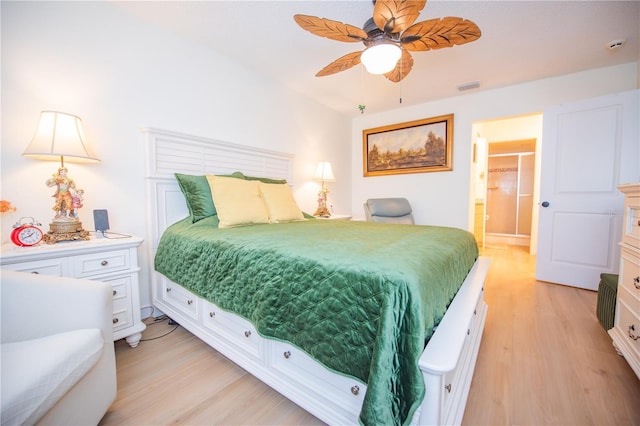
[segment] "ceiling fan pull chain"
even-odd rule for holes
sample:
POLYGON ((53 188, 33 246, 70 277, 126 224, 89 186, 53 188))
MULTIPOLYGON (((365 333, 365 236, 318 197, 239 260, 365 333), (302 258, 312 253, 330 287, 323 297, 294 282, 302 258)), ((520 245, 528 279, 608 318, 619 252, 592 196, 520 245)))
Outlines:
MULTIPOLYGON (((361 67, 361 76, 360 81, 361 79, 360 86, 361 98, 364 98, 364 84, 365 86, 364 80, 365 76, 364 71, 364 67, 365 66, 361 67)), ((358 105, 358 109, 360 110, 361 114, 364 114, 364 111, 366 107, 364 103, 358 105)))
POLYGON ((400 92, 399 103, 402 104, 402 96, 403 92, 402 91, 403 87, 402 64, 402 60, 399 65, 399 71, 400 75, 399 88, 400 92))

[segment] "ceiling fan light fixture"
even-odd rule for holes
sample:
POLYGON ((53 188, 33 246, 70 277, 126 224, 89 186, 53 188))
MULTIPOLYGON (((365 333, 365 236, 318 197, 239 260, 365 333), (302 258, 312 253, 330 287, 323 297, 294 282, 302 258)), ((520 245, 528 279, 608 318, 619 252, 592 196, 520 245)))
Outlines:
POLYGON ((365 51, 356 51, 342 56, 329 64, 316 73, 316 77, 323 77, 347 70, 362 63, 370 74, 384 74, 389 81, 397 83, 407 76, 411 70, 414 62, 410 52, 446 48, 475 41, 481 36, 481 31, 475 23, 467 19, 456 17, 437 18, 415 23, 427 0, 373 0, 374 8, 372 17, 367 20, 362 28, 329 19, 299 14, 294 15, 294 19, 301 28, 317 36, 347 43, 362 42, 365 46, 365 51))
POLYGON ((361 56, 361 61, 369 73, 378 75, 381 74, 385 74, 393 70, 395 67, 402 54, 401 48, 397 45, 393 43, 384 42, 372 45, 365 49, 361 56))

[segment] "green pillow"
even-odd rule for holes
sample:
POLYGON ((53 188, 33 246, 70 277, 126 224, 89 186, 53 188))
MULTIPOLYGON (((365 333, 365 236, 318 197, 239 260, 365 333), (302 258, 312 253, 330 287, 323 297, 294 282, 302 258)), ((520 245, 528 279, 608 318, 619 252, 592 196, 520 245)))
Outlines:
POLYGON ((199 176, 175 173, 176 178, 181 189, 184 195, 187 206, 193 223, 216 214, 216 210, 212 198, 208 181, 204 175, 199 176))
POLYGON ((202 226, 206 227, 208 226, 218 228, 219 222, 219 220, 217 214, 203 219, 196 223, 198 224, 193 226, 202 226))
MULTIPOLYGON (((176 178, 181 189, 184 195, 187 206, 193 223, 203 219, 217 214, 217 212, 211 194, 210 187, 205 175, 191 175, 175 173, 176 178)), ((244 175, 240 172, 235 172, 230 175, 220 175, 227 177, 232 177, 240 179, 245 179, 244 175)))
POLYGON ((275 179, 262 177, 258 177, 246 176, 245 174, 244 179, 254 181, 252 180, 256 180, 269 184, 285 184, 288 182, 284 179, 275 179))

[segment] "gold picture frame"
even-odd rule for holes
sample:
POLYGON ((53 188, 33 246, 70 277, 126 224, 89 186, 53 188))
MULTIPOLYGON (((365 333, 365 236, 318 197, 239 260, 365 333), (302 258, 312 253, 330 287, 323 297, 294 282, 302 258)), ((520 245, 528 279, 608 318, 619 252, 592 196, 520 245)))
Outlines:
POLYGON ((400 174, 434 172, 453 170, 453 114, 440 116, 363 130, 363 173, 364 177, 400 174))

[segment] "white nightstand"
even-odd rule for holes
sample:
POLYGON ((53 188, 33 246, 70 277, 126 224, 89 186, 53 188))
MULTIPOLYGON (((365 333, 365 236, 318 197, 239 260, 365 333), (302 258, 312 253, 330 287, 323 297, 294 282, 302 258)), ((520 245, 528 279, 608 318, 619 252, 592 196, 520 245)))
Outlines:
POLYGON ((333 214, 329 217, 322 217, 316 216, 317 219, 334 220, 351 220, 352 216, 351 215, 337 214, 333 214))
POLYGON ((97 239, 93 237, 89 240, 60 242, 50 245, 44 243, 31 247, 18 247, 10 243, 2 245, 0 251, 0 268, 49 275, 91 279, 110 283, 113 288, 113 326, 114 340, 125 338, 130 347, 136 347, 146 326, 141 320, 140 308, 137 247, 144 241, 139 237, 105 238, 97 239))

